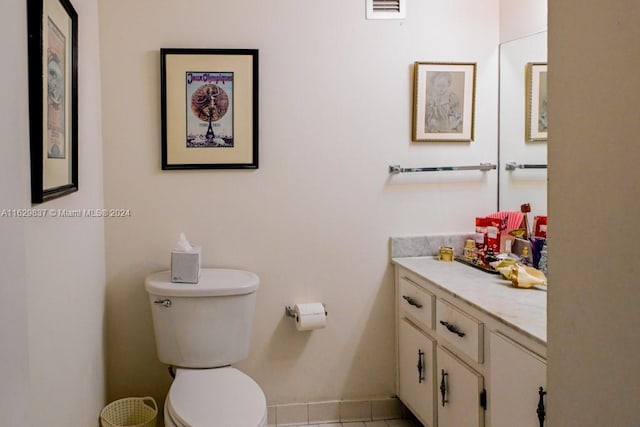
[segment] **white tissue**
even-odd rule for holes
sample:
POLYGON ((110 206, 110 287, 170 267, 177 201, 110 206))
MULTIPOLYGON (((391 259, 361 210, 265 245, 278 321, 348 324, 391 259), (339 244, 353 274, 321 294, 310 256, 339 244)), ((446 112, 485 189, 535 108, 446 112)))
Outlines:
POLYGON ((200 275, 200 268, 202 249, 199 245, 192 246, 189 242, 184 233, 180 233, 179 239, 176 244, 175 248, 171 252, 171 272, 172 282, 179 283, 198 283, 200 275))
POLYGON ((185 235, 185 233, 180 233, 179 238, 176 244, 175 250, 177 251, 188 252, 192 252, 194 249, 187 239, 185 235))

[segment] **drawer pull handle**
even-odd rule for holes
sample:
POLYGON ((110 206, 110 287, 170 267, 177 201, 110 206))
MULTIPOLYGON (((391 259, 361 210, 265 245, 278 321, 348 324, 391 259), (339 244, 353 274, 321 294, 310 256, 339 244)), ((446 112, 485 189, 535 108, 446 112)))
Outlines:
POLYGON ((547 393, 548 392, 544 391, 543 387, 539 387, 539 400, 536 412, 537 412, 540 427, 543 427, 545 419, 546 413, 544 402, 544 397, 547 393))
POLYGON ((421 383, 425 380, 424 374, 425 366, 423 362, 424 354, 423 350, 418 349, 418 362, 417 366, 418 374, 418 382, 421 383))
POLYGON ((458 335, 459 337, 463 337, 466 335, 465 333, 460 331, 456 326, 445 321, 442 321, 441 319, 440 324, 442 324, 444 326, 451 332, 458 335))
POLYGON ((416 307, 417 308, 422 308, 422 304, 413 299, 412 297, 404 295, 403 297, 407 302, 409 304, 416 307))
POLYGON ((446 395, 447 389, 446 383, 448 375, 448 373, 443 370, 442 368, 441 373, 441 377, 440 390, 442 397, 442 406, 444 407, 447 402, 448 404, 448 399, 446 399, 446 395))

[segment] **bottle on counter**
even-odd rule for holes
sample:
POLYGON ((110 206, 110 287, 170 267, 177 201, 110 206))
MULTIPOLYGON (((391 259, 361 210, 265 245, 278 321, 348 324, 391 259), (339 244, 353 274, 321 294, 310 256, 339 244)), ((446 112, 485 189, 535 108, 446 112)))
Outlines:
POLYGON ((531 266, 531 262, 529 256, 529 248, 528 246, 524 246, 521 253, 520 258, 520 263, 523 265, 527 266, 531 266))
POLYGON ((463 250, 463 257, 466 259, 470 261, 475 261, 477 258, 477 253, 476 244, 474 240, 475 239, 467 239, 463 250))
POLYGON ((538 269, 544 273, 546 276, 547 272, 547 262, 548 258, 547 249, 547 245, 546 240, 541 250, 539 263, 538 265, 538 269))

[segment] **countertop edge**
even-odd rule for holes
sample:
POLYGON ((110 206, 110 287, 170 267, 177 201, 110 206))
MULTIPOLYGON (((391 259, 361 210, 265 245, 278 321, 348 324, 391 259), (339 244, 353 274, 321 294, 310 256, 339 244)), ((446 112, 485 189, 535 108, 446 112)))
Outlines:
MULTIPOLYGON (((418 257, 399 257, 391 258, 392 265, 402 267, 421 277, 436 287, 452 297, 461 301, 489 316, 493 319, 546 347, 546 301, 544 314, 545 318, 545 332, 543 337, 533 331, 509 320, 497 313, 489 307, 471 296, 466 296, 455 290, 450 286, 440 280, 436 280, 432 277, 425 276, 424 270, 415 268, 416 262, 424 261, 426 265, 431 262, 436 261, 436 257, 430 256, 422 256, 418 257)), ((471 275, 476 274, 479 280, 488 280, 490 275, 460 263, 456 263, 462 268, 470 270, 468 272, 464 270, 466 275, 471 275)), ((522 289, 517 292, 526 292, 530 290, 522 289)))

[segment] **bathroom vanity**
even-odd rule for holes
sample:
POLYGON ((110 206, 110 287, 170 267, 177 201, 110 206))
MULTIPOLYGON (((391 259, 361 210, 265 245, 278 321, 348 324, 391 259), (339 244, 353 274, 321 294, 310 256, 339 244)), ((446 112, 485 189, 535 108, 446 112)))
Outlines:
POLYGON ((487 273, 457 262, 443 262, 432 256, 420 257, 392 258, 395 268, 396 302, 397 396, 426 427, 539 427, 545 425, 546 363, 546 290, 537 288, 527 289, 515 288, 500 276, 487 273))

